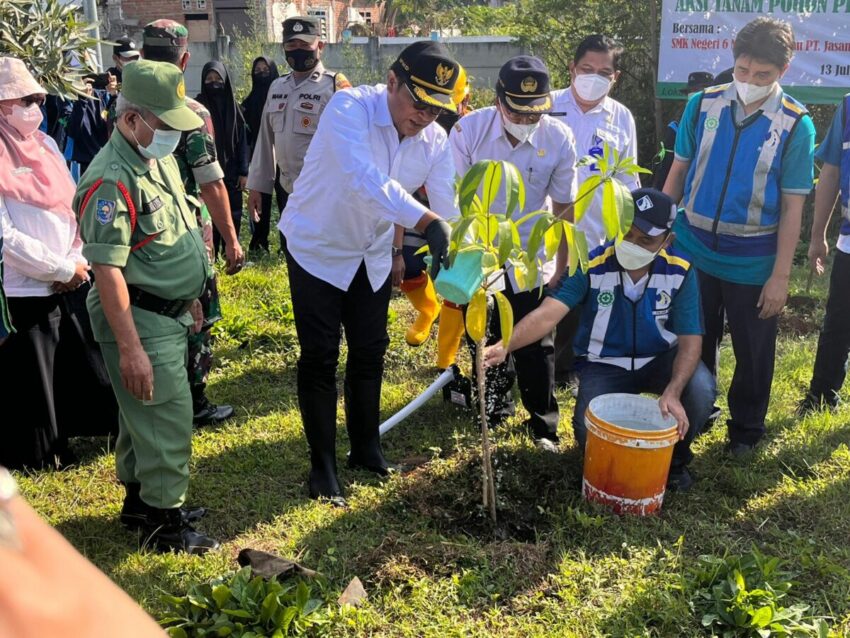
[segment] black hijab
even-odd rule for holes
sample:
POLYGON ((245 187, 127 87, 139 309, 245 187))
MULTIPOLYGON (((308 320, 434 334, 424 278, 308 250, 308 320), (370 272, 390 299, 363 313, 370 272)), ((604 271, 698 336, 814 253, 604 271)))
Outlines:
POLYGON ((197 96, 197 100, 209 110, 213 125, 216 150, 220 164, 224 168, 230 159, 236 156, 239 135, 243 134, 240 129, 244 124, 244 118, 234 96, 231 80, 224 64, 214 60, 204 65, 202 72, 202 92, 197 96), (224 81, 224 89, 220 92, 212 92, 204 81, 210 70, 218 73, 224 81))
POLYGON ((254 146, 259 129, 263 110, 271 83, 280 76, 275 61, 260 55, 252 62, 252 87, 250 92, 243 102, 242 106, 249 131, 249 142, 252 148, 254 146), (259 61, 264 61, 270 68, 269 77, 260 77, 256 72, 256 66, 259 61))

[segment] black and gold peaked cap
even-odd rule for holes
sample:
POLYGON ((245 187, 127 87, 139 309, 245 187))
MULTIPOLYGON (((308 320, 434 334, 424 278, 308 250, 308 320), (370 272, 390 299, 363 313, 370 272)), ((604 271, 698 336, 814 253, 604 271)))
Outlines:
POLYGON ((390 68, 410 90, 416 101, 439 107, 451 112, 456 112, 457 108, 452 99, 455 86, 459 76, 459 66, 446 46, 441 43, 429 40, 415 42, 404 49, 390 68))

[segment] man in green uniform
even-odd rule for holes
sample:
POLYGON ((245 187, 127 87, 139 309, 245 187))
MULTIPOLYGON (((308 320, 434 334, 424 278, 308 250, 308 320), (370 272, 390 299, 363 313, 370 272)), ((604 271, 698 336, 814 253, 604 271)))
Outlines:
POLYGON ((183 74, 173 65, 142 60, 126 68, 116 110, 116 127, 107 145, 98 153, 80 184, 73 204, 79 219, 84 254, 94 269, 96 281, 87 301, 96 340, 100 342, 120 411, 116 455, 117 474, 128 490, 121 518, 123 523, 142 529, 156 547, 199 553, 219 547, 215 540, 194 530, 188 522, 200 513, 181 509, 188 487, 192 429, 192 399, 186 373, 187 337, 190 328, 197 330, 202 320, 199 298, 211 273, 206 249, 193 211, 188 207, 177 163, 171 155, 183 131, 197 128, 202 122, 186 105, 183 74))

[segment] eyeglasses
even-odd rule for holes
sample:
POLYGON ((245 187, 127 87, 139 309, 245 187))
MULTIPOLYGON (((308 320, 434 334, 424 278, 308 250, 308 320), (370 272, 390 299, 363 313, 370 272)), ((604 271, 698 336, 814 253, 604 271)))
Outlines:
POLYGON ((403 84, 415 110, 422 112, 426 112, 431 116, 437 118, 444 110, 443 108, 426 104, 418 100, 414 95, 406 83, 403 84))
POLYGON ((29 106, 33 104, 37 104, 40 106, 44 105, 45 100, 44 96, 36 95, 32 95, 19 98, 24 104, 25 106, 29 106))

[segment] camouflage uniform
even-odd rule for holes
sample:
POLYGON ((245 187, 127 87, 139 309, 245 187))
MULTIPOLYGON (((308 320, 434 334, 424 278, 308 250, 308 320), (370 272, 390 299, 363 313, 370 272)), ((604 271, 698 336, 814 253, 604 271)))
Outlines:
MULTIPOLYGON (((213 133, 213 127, 209 111, 196 100, 186 97, 186 103, 205 123, 199 128, 182 134, 180 143, 174 153, 188 200, 196 215, 212 263, 213 259, 212 230, 212 221, 205 205, 200 201, 201 192, 200 185, 217 181, 225 176, 218 162, 213 133)), ((188 373, 196 413, 201 406, 207 381, 213 362, 211 327, 223 317, 214 272, 200 298, 204 314, 204 323, 201 331, 189 336, 188 373)), ((174 22, 158 21, 146 26, 144 32, 144 42, 146 46, 162 46, 165 42, 188 41, 188 31, 184 26, 174 22)))

